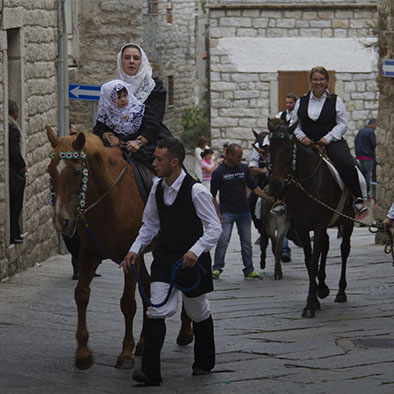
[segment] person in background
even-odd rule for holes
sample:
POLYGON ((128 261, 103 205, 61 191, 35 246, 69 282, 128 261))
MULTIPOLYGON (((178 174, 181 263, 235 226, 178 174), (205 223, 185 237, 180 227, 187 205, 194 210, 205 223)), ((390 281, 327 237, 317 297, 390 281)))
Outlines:
POLYGON ((262 279, 262 276, 254 270, 252 256, 251 229, 251 216, 248 204, 246 186, 259 196, 273 203, 274 199, 266 195, 257 185, 247 165, 241 163, 243 152, 242 147, 235 143, 228 145, 226 158, 224 162, 213 172, 211 182, 211 193, 215 199, 219 191, 219 206, 223 231, 216 247, 212 275, 214 279, 219 279, 225 265, 225 256, 228 245, 230 241, 233 225, 236 223, 241 244, 241 251, 244 268, 243 273, 245 279, 262 279))
POLYGON ((209 148, 206 148, 201 154, 202 159, 201 163, 202 179, 202 184, 209 190, 210 190, 210 186, 212 174, 214 170, 218 167, 218 163, 213 161, 213 150, 209 148))
POLYGON ((382 224, 385 230, 387 230, 392 227, 392 224, 394 220, 394 202, 393 202, 387 214, 387 217, 383 220, 382 224))
POLYGON ((194 151, 195 164, 194 165, 194 174, 197 180, 202 180, 202 175, 201 164, 202 160, 203 160, 201 155, 205 150, 210 148, 208 144, 209 140, 206 136, 200 136, 198 141, 197 146, 194 151))
POLYGON ((19 217, 22 210, 23 204, 24 191, 26 183, 26 171, 27 173, 26 163, 21 153, 21 144, 22 134, 17 119, 19 115, 19 105, 13 100, 8 100, 9 115, 8 119, 9 131, 9 175, 10 197, 10 244, 18 244, 22 243, 24 238, 22 237, 19 225, 19 217))
POLYGON ((371 182, 375 157, 376 141, 376 137, 375 130, 376 132, 377 123, 376 119, 373 118, 368 121, 368 125, 360 129, 357 134, 355 138, 355 153, 360 165, 360 169, 366 180, 368 197, 371 198, 371 182))
POLYGON ((276 116, 276 118, 280 118, 284 121, 286 125, 289 125, 292 118, 292 115, 298 98, 295 94, 291 93, 289 93, 286 97, 285 101, 286 109, 285 111, 279 112, 276 116))

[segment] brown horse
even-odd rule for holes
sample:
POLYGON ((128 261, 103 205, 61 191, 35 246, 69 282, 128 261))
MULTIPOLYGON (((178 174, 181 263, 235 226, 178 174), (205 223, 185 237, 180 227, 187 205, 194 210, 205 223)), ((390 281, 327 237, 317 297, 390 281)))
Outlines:
POLYGON ((285 125, 275 125, 269 118, 268 127, 271 132, 270 145, 270 157, 272 168, 270 187, 272 191, 278 194, 280 199, 285 200, 290 214, 294 219, 297 232, 301 239, 304 251, 306 265, 309 277, 309 291, 302 317, 315 317, 315 310, 320 309, 318 298, 324 298, 328 296, 329 290, 325 282, 326 275, 325 270, 326 258, 329 247, 328 226, 342 226, 341 260, 342 266, 338 292, 335 301, 344 303, 347 299, 345 291, 346 287, 346 265, 350 250, 350 240, 353 230, 354 222, 347 218, 354 218, 354 213, 348 197, 340 212, 348 217, 340 216, 332 224, 333 212, 325 206, 335 209, 340 206, 342 192, 328 168, 314 149, 303 146, 293 134, 296 125, 289 127, 285 125), (312 249, 309 231, 314 231, 313 251, 312 249))
MULTIPOLYGON (((50 127, 46 126, 48 139, 54 149, 48 169, 51 179, 51 195, 55 209, 54 216, 54 224, 57 231, 71 236, 76 226, 81 240, 81 246, 79 256, 80 274, 75 293, 78 315, 76 364, 79 369, 87 369, 93 364, 92 353, 88 346, 88 333, 86 321, 86 311, 90 295, 90 284, 97 267, 107 256, 102 253, 89 235, 80 216, 85 218, 95 239, 114 259, 121 261, 127 253, 131 244, 137 236, 141 224, 144 205, 135 180, 132 167, 125 161, 120 148, 105 148, 101 140, 96 135, 80 133, 76 136, 58 138, 50 127)), ((134 273, 130 272, 124 276, 124 287, 120 305, 125 319, 125 333, 122 350, 116 362, 116 368, 132 368, 134 364, 133 351, 135 344, 133 334, 133 321, 136 311, 135 289, 137 280, 134 273)), ((183 324, 177 340, 178 344, 189 344, 193 338, 190 321, 185 313, 182 313, 183 324)), ((138 260, 136 266, 146 294, 150 297, 149 285, 150 281, 142 256, 138 260)), ((140 338, 136 348, 136 354, 142 354, 146 306, 144 302, 144 321, 140 338)))

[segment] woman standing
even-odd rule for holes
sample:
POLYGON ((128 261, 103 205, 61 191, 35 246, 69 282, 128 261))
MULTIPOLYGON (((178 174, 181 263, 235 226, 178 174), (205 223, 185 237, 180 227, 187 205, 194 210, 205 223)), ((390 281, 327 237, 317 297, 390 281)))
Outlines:
MULTIPOLYGON (((162 122, 165 110, 166 91, 161 81, 152 79, 152 68, 144 51, 137 44, 129 43, 123 46, 117 56, 117 68, 120 80, 110 81, 103 85, 98 110, 97 122, 93 130, 104 142, 108 146, 116 146, 122 143, 129 152, 134 152, 135 159, 149 165, 153 162, 153 154, 158 141, 164 137, 172 135, 162 122), (130 101, 137 108, 145 108, 140 111, 136 111, 135 117, 127 119, 129 127, 133 129, 132 133, 126 132, 122 126, 115 129, 112 122, 108 121, 108 112, 114 109, 113 104, 108 98, 107 90, 122 81, 130 101)), ((111 89, 110 95, 114 92, 111 89)))
POLYGON ((201 154, 202 159, 201 164, 202 178, 201 180, 203 185, 209 190, 210 190, 210 185, 213 171, 218 167, 218 163, 213 160, 213 150, 209 148, 206 148, 201 154))
POLYGON ((347 129, 348 123, 348 115, 342 100, 336 95, 328 92, 329 75, 325 67, 317 66, 310 71, 310 75, 311 91, 297 101, 292 118, 291 125, 299 121, 294 133, 304 146, 308 146, 317 143, 325 147, 327 155, 333 162, 347 188, 355 197, 353 205, 356 215, 360 215, 366 211, 367 207, 362 204, 364 200, 360 186, 358 175, 354 162, 347 144, 343 137, 347 129))
POLYGON ((203 179, 202 178, 201 164, 202 162, 202 153, 206 150, 204 149, 209 149, 208 142, 209 142, 208 138, 202 135, 199 138, 197 146, 195 149, 194 153, 195 159, 194 171, 195 177, 199 180, 203 179))

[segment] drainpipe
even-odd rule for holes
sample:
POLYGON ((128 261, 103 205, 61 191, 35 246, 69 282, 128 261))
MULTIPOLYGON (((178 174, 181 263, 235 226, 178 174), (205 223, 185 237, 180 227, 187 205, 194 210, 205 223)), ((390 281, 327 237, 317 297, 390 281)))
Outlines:
POLYGON ((68 135, 69 119, 68 81, 68 61, 67 40, 67 36, 65 18, 65 0, 58 0, 57 4, 58 6, 57 11, 58 33, 58 124, 58 133, 59 137, 68 135))

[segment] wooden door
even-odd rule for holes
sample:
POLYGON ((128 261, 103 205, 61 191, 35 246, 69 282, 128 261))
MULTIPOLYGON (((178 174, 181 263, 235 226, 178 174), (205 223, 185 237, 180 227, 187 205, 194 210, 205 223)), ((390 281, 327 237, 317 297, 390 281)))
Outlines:
MULTIPOLYGON (((309 91, 310 87, 309 75, 309 71, 278 71, 278 107, 280 111, 286 110, 285 103, 285 98, 289 93, 293 93, 300 97, 304 95, 309 91)), ((335 71, 328 71, 330 79, 329 88, 332 93, 335 93, 335 71)))

